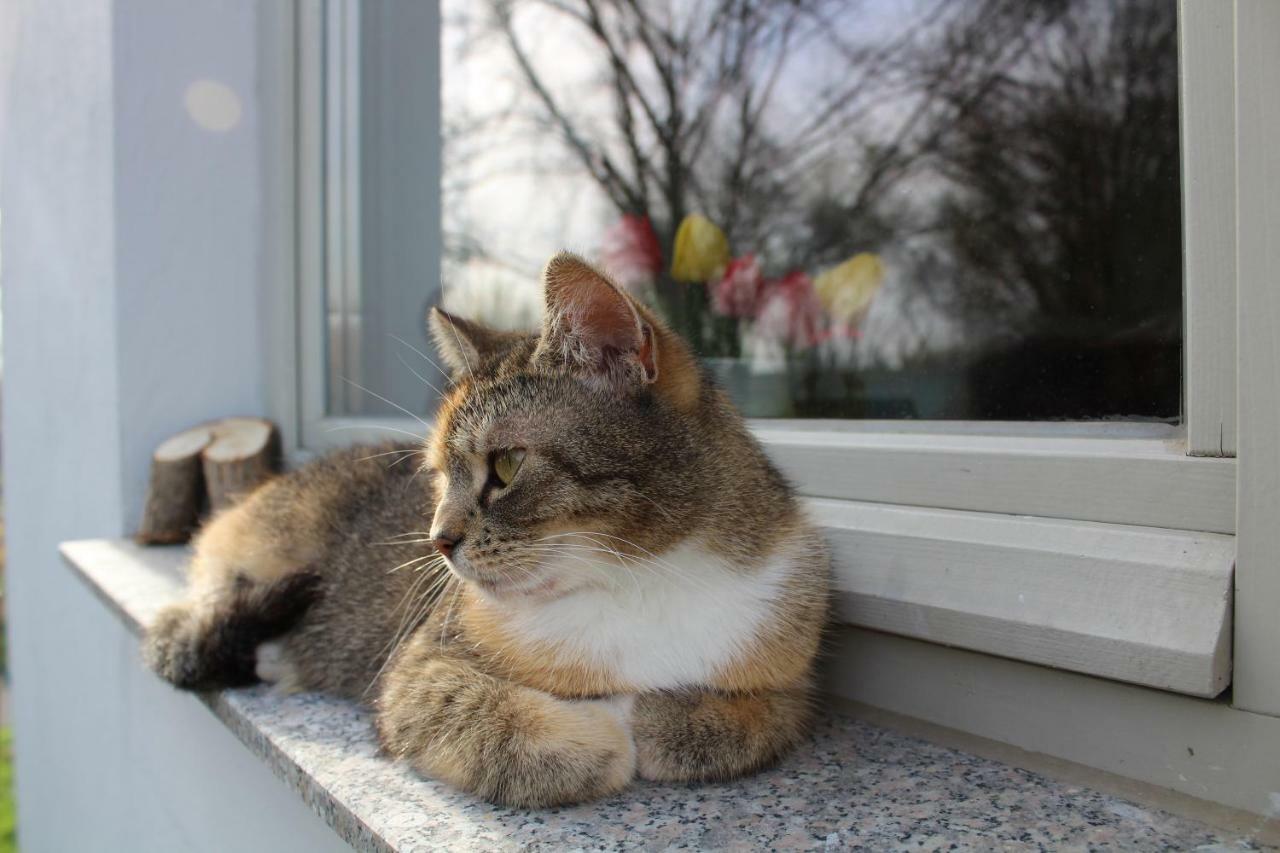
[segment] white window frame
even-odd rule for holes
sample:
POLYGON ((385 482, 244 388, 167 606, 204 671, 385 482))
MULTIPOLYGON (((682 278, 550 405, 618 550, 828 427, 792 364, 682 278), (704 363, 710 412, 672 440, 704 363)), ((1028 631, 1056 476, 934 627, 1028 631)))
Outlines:
MULTIPOLYGON (((870 505, 964 513, 1035 517, 1064 523, 1066 541, 1090 541, 1095 527, 1106 541, 1110 524, 1166 531, 1173 542, 1186 531, 1205 534, 1205 554, 1221 554, 1223 541, 1237 533, 1237 490, 1242 501, 1239 519, 1263 529, 1258 510, 1278 487, 1265 477, 1237 478, 1236 447, 1261 442, 1259 412, 1270 398, 1245 395, 1237 422, 1236 377, 1276 381, 1243 347, 1237 354, 1236 326, 1265 338, 1255 319, 1275 310, 1274 297, 1256 285, 1270 267, 1267 241, 1237 245, 1236 210, 1274 214, 1275 198, 1246 169, 1263 169, 1268 163, 1237 162, 1237 146, 1259 145, 1275 118, 1262 109, 1236 123, 1237 95, 1257 97, 1262 90, 1252 77, 1236 92, 1242 66, 1261 74, 1268 59, 1255 41, 1237 40, 1239 19, 1275 17, 1264 1, 1179 2, 1184 234, 1184 360, 1183 416, 1180 424, 935 422, 788 420, 753 421, 752 428, 806 496, 847 508, 852 519, 870 505), (1242 282, 1237 305, 1237 262, 1258 277, 1242 282)), ((336 417, 325 412, 324 295, 334 276, 349 276, 357 241, 350 239, 354 160, 340 116, 353 85, 354 62, 327 68, 345 83, 325 92, 324 16, 341 19, 344 0, 298 0, 295 31, 296 157, 292 174, 296 191, 294 287, 283 287, 274 304, 286 333, 277 352, 275 410, 291 453, 299 458, 356 441, 422 435, 422 425, 411 419, 336 417)), ((1273 575, 1280 545, 1257 530, 1260 554, 1242 545, 1240 553, 1260 562, 1264 594, 1237 585, 1234 696, 1245 696, 1253 709, 1280 715, 1280 666, 1252 649, 1264 639, 1280 645, 1280 629, 1263 622, 1280 608, 1280 584, 1273 575)), ((1021 622, 1014 613, 989 614, 1002 638, 989 648, 921 630, 906 634, 1070 668, 1071 660, 1072 632, 1039 656, 1006 651, 1005 641, 1022 648, 1043 645, 1043 626, 1021 622)), ((907 596, 881 629, 939 616, 944 611, 907 596)), ((1229 643, 1198 662, 1197 684, 1217 683, 1231 659, 1229 643)), ((1125 555, 1102 548, 1094 557, 1117 572, 1130 566, 1125 555)), ((1101 616, 1104 625, 1071 628, 1123 631, 1119 612, 1101 616)), ((1230 559, 1214 567, 1216 582, 1232 583, 1230 559)), ((930 512, 908 517, 930 538, 930 512)), ((1142 682, 1209 696, 1211 691, 1187 685, 1142 682)), ((1223 636, 1232 635, 1233 607, 1225 602, 1223 636)), ((1009 546, 1026 539, 1027 529, 1012 525, 1009 546)), ((1034 549, 1033 560, 1060 556, 1050 547, 1034 549)), ((938 530, 957 529, 956 519, 943 515, 938 530)), ((1144 635, 1117 637, 1139 649, 1144 635)), ((855 559, 864 541, 850 538, 855 559)))
POLYGON ((1280 85, 1280 5, 1269 0, 1237 0, 1235 13, 1236 141, 1237 232, 1236 239, 1238 358, 1239 384, 1249 392, 1240 395, 1238 407, 1238 448, 1243 461, 1238 475, 1238 549, 1235 582, 1235 678, 1233 700, 1237 708, 1280 717, 1280 570, 1280 444, 1276 438, 1280 418, 1280 230, 1280 159, 1275 142, 1280 136, 1280 104, 1274 96, 1280 85))

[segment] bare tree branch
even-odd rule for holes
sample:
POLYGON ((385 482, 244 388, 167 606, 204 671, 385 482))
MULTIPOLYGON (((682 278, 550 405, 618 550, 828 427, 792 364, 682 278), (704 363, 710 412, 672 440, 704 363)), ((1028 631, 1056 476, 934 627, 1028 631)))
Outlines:
POLYGON ((512 54, 526 81, 542 103, 561 132, 566 142, 578 155, 584 166, 601 186, 619 209, 642 209, 644 204, 642 196, 636 188, 628 184, 606 153, 596 150, 581 136, 573 123, 558 104, 538 75, 515 33, 508 4, 499 0, 493 0, 492 9, 506 38, 512 54))

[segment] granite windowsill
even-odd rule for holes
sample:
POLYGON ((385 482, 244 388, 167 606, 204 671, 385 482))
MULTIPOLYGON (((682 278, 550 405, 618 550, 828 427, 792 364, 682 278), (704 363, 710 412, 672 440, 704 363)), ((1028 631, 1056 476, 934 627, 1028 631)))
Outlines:
MULTIPOLYGON (((345 840, 361 851, 400 851, 430 849, 600 848, 789 849, 868 847, 880 849, 1111 847, 1148 850, 1216 845, 1235 848, 1237 841, 1205 824, 837 715, 825 718, 811 742, 774 770, 735 783, 701 786, 638 784, 611 800, 570 808, 523 812, 495 807, 420 776, 379 756, 368 711, 348 702, 310 694, 281 697, 262 687, 202 695, 198 698, 345 840)), ((184 548, 141 548, 128 541, 66 542, 61 550, 66 561, 134 634, 180 592, 184 548)))

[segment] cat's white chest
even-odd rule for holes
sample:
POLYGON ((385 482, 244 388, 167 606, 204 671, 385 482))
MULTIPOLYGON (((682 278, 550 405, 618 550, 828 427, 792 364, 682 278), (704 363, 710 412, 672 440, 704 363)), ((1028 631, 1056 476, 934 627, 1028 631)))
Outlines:
MULTIPOLYGON (((699 545, 685 545, 664 554, 660 566, 636 567, 609 590, 585 590, 551 602, 513 607, 508 625, 519 636, 551 650, 561 664, 585 664, 606 670, 638 689, 668 689, 705 683, 752 645, 763 627, 771 622, 781 586, 792 569, 792 561, 783 555, 747 574, 699 545)), ((616 566, 600 566, 600 571, 620 571, 616 566)))

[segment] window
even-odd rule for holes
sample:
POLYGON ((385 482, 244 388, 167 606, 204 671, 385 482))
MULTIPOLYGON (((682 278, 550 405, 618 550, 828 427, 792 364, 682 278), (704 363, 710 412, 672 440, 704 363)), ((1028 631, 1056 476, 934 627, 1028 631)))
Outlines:
POLYGON ((807 497, 835 543, 844 617, 865 626, 1184 692, 1215 696, 1230 682, 1235 506, 1235 151, 1217 140, 1235 121, 1233 10, 1217 5, 1155 0, 1040 4, 887 2, 749 4, 618 4, 593 2, 392 4, 333 1, 302 5, 298 33, 298 444, 314 451, 389 429, 416 435, 442 381, 424 337, 423 314, 434 302, 508 328, 536 322, 538 265, 563 245, 599 260, 686 333, 750 416, 761 439, 807 497))
POLYGON ((1182 314, 1176 6, 1174 0, 1032 4, 873 2, 654 4, 479 4, 446 0, 440 18, 443 172, 436 172, 434 106, 421 44, 432 37, 428 12, 375 4, 348 14, 345 40, 330 49, 359 51, 333 88, 349 119, 343 149, 359 214, 348 274, 330 279, 330 411, 353 414, 387 405, 343 381, 399 390, 410 373, 383 351, 425 343, 404 309, 421 309, 427 295, 413 272, 440 269, 448 305, 511 328, 537 323, 539 266, 558 248, 571 246, 599 260, 685 333, 750 415, 772 417, 1045 420, 1116 418, 1177 421, 1182 314), (443 192, 441 229, 429 218, 438 182, 443 192))

